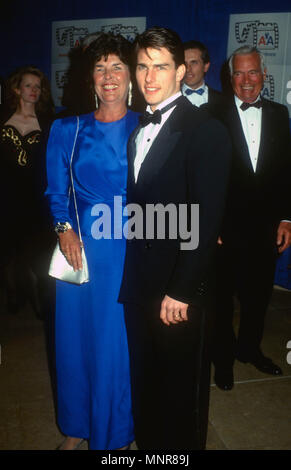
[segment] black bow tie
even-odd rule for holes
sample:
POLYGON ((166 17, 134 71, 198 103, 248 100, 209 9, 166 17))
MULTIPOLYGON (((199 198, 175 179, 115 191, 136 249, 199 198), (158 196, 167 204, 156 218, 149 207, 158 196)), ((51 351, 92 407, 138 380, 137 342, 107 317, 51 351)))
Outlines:
POLYGON ((161 120, 161 111, 156 109, 154 113, 150 113, 146 111, 144 114, 139 117, 140 125, 143 127, 147 126, 150 123, 156 124, 160 124, 161 120))
POLYGON ((262 102, 263 101, 259 100, 253 103, 251 103, 243 102, 240 107, 242 111, 244 111, 250 108, 251 107, 261 108, 262 106, 262 102))
POLYGON ((160 124, 161 122, 162 114, 166 112, 176 105, 178 100, 180 99, 180 95, 179 97, 160 110, 158 108, 154 113, 150 113, 146 111, 144 114, 139 117, 140 125, 142 127, 144 127, 151 123, 156 124, 160 124))

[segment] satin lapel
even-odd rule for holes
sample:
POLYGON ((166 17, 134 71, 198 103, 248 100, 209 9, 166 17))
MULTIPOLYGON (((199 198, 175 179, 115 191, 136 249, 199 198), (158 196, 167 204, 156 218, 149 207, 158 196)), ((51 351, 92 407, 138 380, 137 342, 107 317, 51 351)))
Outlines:
POLYGON ((173 124, 176 121, 177 109, 175 109, 172 114, 167 120, 158 134, 141 166, 137 182, 137 185, 150 184, 153 179, 159 172, 167 160, 181 135, 181 131, 175 130, 173 124))
POLYGON ((273 120, 273 109, 266 101, 262 99, 262 117, 261 132, 260 145, 259 149, 257 166, 256 170, 257 174, 261 170, 262 166, 268 157, 269 152, 272 148, 273 134, 276 127, 276 122, 272 122, 273 120))
POLYGON ((227 125, 231 133, 232 137, 233 145, 237 154, 241 156, 241 157, 252 172, 253 169, 246 140, 244 134, 243 130, 238 111, 234 103, 228 108, 227 115, 227 125))
POLYGON ((128 143, 128 156, 129 164, 132 166, 136 155, 136 147, 135 140, 138 133, 140 129, 140 126, 137 126, 130 136, 128 143))
POLYGON ((132 133, 129 138, 127 146, 128 164, 128 191, 130 191, 131 187, 135 186, 134 171, 134 162, 136 154, 136 145, 135 140, 141 126, 137 126, 135 130, 132 133))

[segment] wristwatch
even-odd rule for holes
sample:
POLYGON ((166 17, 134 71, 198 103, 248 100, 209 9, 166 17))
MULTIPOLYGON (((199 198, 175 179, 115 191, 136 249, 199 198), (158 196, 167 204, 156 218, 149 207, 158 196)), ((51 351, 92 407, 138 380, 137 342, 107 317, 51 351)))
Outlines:
POLYGON ((72 227, 69 222, 57 222, 54 229, 57 234, 66 232, 67 230, 72 229, 72 227))

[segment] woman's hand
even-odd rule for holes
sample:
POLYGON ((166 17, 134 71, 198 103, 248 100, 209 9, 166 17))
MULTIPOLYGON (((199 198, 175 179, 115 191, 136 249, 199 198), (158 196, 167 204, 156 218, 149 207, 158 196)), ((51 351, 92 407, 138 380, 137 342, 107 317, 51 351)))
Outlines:
POLYGON ((72 228, 66 231, 66 232, 58 234, 59 238, 60 247, 62 252, 66 258, 68 262, 74 269, 74 271, 80 270, 84 267, 82 266, 81 249, 81 243, 79 238, 72 228))

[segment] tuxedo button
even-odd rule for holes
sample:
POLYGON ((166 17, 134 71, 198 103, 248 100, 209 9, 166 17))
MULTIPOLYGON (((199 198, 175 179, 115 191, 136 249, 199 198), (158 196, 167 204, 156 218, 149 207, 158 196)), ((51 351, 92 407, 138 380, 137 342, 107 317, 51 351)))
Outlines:
POLYGON ((152 248, 152 244, 148 242, 147 242, 145 246, 146 249, 151 249, 152 248))
POLYGON ((197 291, 197 294, 201 296, 205 294, 206 290, 205 289, 205 285, 202 281, 199 287, 198 286, 196 293, 197 291))

